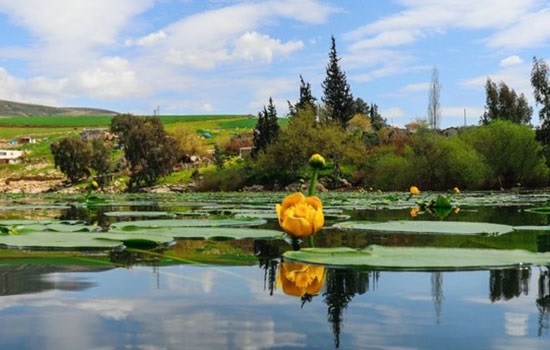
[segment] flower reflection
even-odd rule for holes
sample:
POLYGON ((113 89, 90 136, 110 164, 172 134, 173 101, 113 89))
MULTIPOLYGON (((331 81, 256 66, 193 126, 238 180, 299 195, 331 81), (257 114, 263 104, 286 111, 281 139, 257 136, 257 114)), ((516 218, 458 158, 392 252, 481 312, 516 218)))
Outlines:
POLYGON ((322 266, 318 266, 300 263, 282 262, 280 263, 277 278, 277 288, 282 287, 283 292, 288 295, 299 297, 303 297, 305 295, 318 295, 325 282, 325 268, 322 266))

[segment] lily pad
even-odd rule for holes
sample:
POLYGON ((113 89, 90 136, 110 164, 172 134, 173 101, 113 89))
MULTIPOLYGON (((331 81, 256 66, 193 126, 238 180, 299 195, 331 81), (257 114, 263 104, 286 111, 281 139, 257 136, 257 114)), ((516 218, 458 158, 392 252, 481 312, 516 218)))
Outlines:
POLYGON ((344 230, 360 231, 367 232, 402 233, 431 234, 475 235, 499 235, 512 232, 514 227, 507 225, 487 223, 467 222, 422 221, 392 221, 380 223, 376 223, 364 221, 349 221, 335 224, 333 227, 344 230))
POLYGON ((542 214, 546 215, 550 214, 550 206, 543 206, 545 207, 541 207, 531 208, 525 209, 525 211, 538 214, 542 214))
POLYGON ((145 228, 150 229, 181 227, 211 227, 234 226, 244 227, 245 226, 255 226, 265 224, 267 220, 255 218, 237 218, 229 219, 223 218, 225 219, 184 219, 180 220, 176 219, 156 220, 147 220, 112 223, 111 228, 127 231, 131 231, 145 228))
POLYGON ((176 214, 171 213, 163 211, 118 211, 114 212, 105 212, 104 215, 111 217, 138 217, 159 218, 175 218, 176 214))
POLYGON ((37 231, 33 232, 28 232, 24 234, 5 236, 0 236, 0 245, 9 248, 29 249, 33 250, 46 249, 98 249, 102 250, 115 249, 121 249, 123 246, 123 242, 119 240, 106 240, 98 239, 93 235, 87 232, 58 232, 37 231))
POLYGON ((283 232, 269 229, 262 229, 243 227, 244 228, 236 227, 167 227, 163 228, 158 228, 153 230, 149 229, 140 229, 131 231, 115 229, 109 231, 108 234, 114 234, 131 235, 135 234, 139 235, 146 234, 153 236, 158 234, 167 237, 172 237, 176 240, 193 239, 223 240, 234 239, 275 239, 283 237, 283 232))
POLYGON ((16 235, 4 236, 0 236, 0 245, 9 248, 14 248, 35 250, 46 249, 62 249, 66 250, 81 249, 92 249, 96 250, 117 249, 122 249, 126 245, 138 245, 142 246, 145 241, 152 246, 165 246, 170 245, 174 241, 171 236, 157 233, 153 234, 144 232, 138 233, 123 233, 93 232, 64 232, 42 231, 34 231, 16 235))
POLYGON ((361 250, 356 250, 349 248, 305 248, 298 251, 288 251, 283 254, 284 259, 294 261, 338 267, 358 268, 362 267, 392 269, 413 270, 441 270, 464 269, 482 269, 515 266, 523 264, 530 265, 550 265, 550 253, 535 253, 524 250, 469 249, 455 248, 409 247, 388 247, 373 245, 361 250))

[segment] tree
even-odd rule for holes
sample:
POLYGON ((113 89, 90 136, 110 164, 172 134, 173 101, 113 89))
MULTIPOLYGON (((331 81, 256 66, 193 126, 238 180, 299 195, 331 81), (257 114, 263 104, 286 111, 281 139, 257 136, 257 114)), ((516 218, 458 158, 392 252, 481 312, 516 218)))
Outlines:
POLYGON ((361 98, 356 98, 354 102, 354 108, 353 106, 354 115, 360 114, 364 115, 368 115, 369 113, 369 105, 361 98))
POLYGON ((277 118, 277 113, 271 97, 270 96, 268 107, 264 107, 263 111, 258 114, 258 121, 254 133, 254 145, 252 151, 252 156, 256 157, 260 151, 262 151, 266 149, 268 145, 275 141, 279 137, 280 127, 277 118))
POLYGON ((111 132, 118 135, 118 139, 119 145, 125 145, 127 137, 133 126, 135 121, 136 121, 136 117, 131 114, 118 114, 112 118, 110 128, 111 132))
POLYGON ((60 169, 61 172, 65 174, 72 183, 75 183, 82 179, 90 176, 90 167, 92 155, 92 151, 90 145, 81 139, 65 137, 55 142, 50 145, 50 149, 54 158, 55 167, 60 169))
POLYGON ((205 142, 202 137, 190 128, 183 126, 177 126, 170 134, 176 141, 178 145, 178 149, 177 158, 179 160, 190 161, 193 156, 198 157, 205 157, 208 153, 205 142))
POLYGON ((500 82, 498 86, 488 77, 486 84, 486 101, 485 112, 480 121, 481 124, 486 125, 496 120, 507 120, 517 124, 529 125, 533 110, 528 104, 527 100, 523 94, 518 95, 514 90, 509 88, 504 82, 500 82))
POLYGON ((103 139, 97 138, 91 141, 91 157, 90 166, 95 172, 97 179, 98 184, 102 186, 108 183, 108 176, 113 166, 112 150, 110 145, 106 144, 103 139))
POLYGON ((354 100, 347 81, 346 75, 341 69, 339 65, 339 58, 337 54, 335 40, 334 36, 331 37, 332 43, 329 55, 329 62, 326 68, 326 77, 322 85, 324 93, 322 101, 325 105, 326 116, 326 120, 336 122, 345 130, 347 122, 354 116, 354 100))
POLYGON ((170 174, 177 161, 177 152, 178 146, 176 140, 166 133, 160 120, 158 117, 138 117, 125 115, 124 119, 112 119, 111 130, 120 130, 119 138, 122 136, 125 156, 129 163, 131 173, 128 188, 131 190, 145 186, 150 186, 155 184, 160 177, 170 174))
POLYGON ((299 101, 293 105, 288 100, 289 110, 289 116, 291 117, 296 115, 297 111, 305 109, 310 108, 314 110, 316 109, 316 99, 311 92, 311 88, 310 84, 305 82, 301 74, 300 76, 300 94, 299 101))
MULTIPOLYGON (((533 67, 531 73, 531 82, 534 92, 534 97, 537 105, 541 105, 539 112, 540 127, 537 133, 537 139, 543 143, 547 149, 546 152, 547 156, 550 155, 550 150, 548 149, 550 146, 550 87, 549 68, 547 64, 544 60, 533 57, 533 67)), ((550 158, 548 160, 550 163, 550 158)))
POLYGON ((429 91, 428 116, 428 121, 431 128, 435 130, 440 128, 441 115, 440 102, 440 91, 441 87, 439 81, 439 73, 437 67, 433 67, 432 74, 429 91))
POLYGON ((380 115, 378 111, 378 106, 374 103, 370 105, 370 106, 368 115, 370 119, 371 123, 372 126, 375 131, 378 131, 387 126, 387 120, 380 115))

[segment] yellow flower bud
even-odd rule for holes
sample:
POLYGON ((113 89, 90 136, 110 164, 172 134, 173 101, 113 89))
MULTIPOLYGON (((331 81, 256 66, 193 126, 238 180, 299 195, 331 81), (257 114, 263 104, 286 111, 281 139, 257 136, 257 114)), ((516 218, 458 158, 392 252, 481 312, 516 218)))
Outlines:
POLYGON ((319 154, 316 153, 311 156, 309 160, 309 164, 312 168, 317 169, 321 169, 325 167, 326 163, 324 157, 323 157, 319 154))
POLYGON ((417 195, 421 192, 420 191, 416 186, 412 186, 411 185, 410 190, 411 195, 417 195))
POLYGON ((322 202, 318 197, 314 196, 305 197, 302 193, 298 192, 286 197, 281 204, 276 204, 276 210, 279 223, 284 232, 298 238, 305 238, 317 233, 324 226, 324 216, 322 208, 322 202))
POLYGON ((459 188, 458 187, 454 187, 453 190, 453 191, 455 194, 459 194, 460 192, 459 188))

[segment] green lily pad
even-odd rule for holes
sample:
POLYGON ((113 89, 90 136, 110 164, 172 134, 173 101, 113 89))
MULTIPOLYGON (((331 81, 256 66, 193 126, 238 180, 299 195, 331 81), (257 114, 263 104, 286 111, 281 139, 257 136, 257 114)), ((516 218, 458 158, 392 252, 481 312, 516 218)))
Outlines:
POLYGON ((147 228, 148 229, 169 228, 178 227, 210 227, 233 226, 237 226, 241 227, 248 226, 255 226, 265 224, 267 220, 255 218, 237 218, 229 219, 223 218, 225 219, 184 219, 180 220, 176 219, 156 220, 147 220, 124 222, 113 223, 110 228, 127 231, 130 231, 147 228))
POLYGON ((352 221, 337 223, 333 227, 344 230, 360 231, 367 232, 402 233, 431 234, 477 235, 499 235, 512 232, 514 227, 507 225, 487 223, 465 222, 424 221, 414 221, 392 221, 380 223, 376 223, 364 221, 352 221))
POLYGON ((545 226, 527 225, 525 226, 514 226, 514 230, 521 231, 550 231, 550 225, 545 226))
POLYGON ((138 217, 159 218, 175 218, 176 214, 171 213, 162 211, 118 211, 114 212, 105 212, 104 215, 111 217, 138 217))
POLYGON ((0 246, 8 248, 13 248, 37 250, 44 249, 96 249, 105 250, 120 249, 124 246, 122 241, 96 239, 96 237, 88 232, 58 232, 36 231, 34 232, 26 232, 25 234, 5 236, 0 236, 0 246))
POLYGON ((122 249, 126 245, 136 245, 143 246, 144 242, 152 246, 166 246, 171 244, 174 240, 172 236, 156 233, 154 234, 145 232, 135 233, 129 233, 89 232, 65 232, 43 231, 34 231, 16 235, 4 236, 0 236, 0 246, 8 248, 14 248, 35 250, 46 249, 62 249, 66 250, 81 249, 92 249, 96 250, 117 249, 122 249))
POLYGON ((191 239, 225 240, 232 239, 277 239, 283 237, 283 232, 269 229, 262 229, 243 227, 166 227, 152 230, 148 229, 126 230, 113 229, 108 232, 110 234, 116 234, 131 235, 136 234, 161 235, 167 237, 172 237, 176 240, 191 239))
POLYGON ((542 214, 546 215, 550 214, 550 206, 543 206, 545 207, 541 207, 531 208, 525 209, 525 211, 538 214, 542 214))
POLYGON ((513 266, 524 264, 529 265, 550 265, 550 253, 535 253, 524 250, 467 249, 455 248, 409 247, 388 247, 373 245, 361 250, 356 250, 349 248, 305 248, 298 251, 288 251, 283 254, 284 259, 314 264, 318 264, 336 267, 346 267, 357 268, 362 267, 392 269, 417 270, 426 270, 475 269, 482 269, 513 266))

